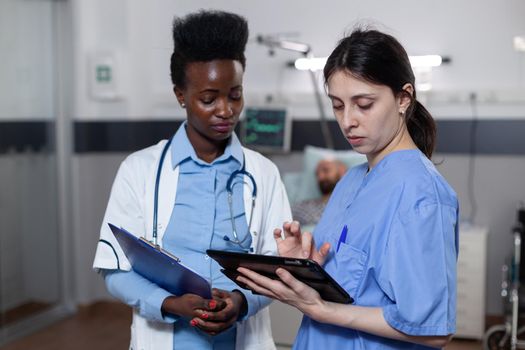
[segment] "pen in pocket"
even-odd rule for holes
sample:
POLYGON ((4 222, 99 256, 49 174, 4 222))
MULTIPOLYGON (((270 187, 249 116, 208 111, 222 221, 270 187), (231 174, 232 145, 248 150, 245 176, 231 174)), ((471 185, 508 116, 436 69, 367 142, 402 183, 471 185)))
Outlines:
POLYGON ((338 241, 336 249, 336 252, 338 252, 341 243, 346 243, 346 239, 348 230, 347 225, 344 225, 344 226, 340 235, 339 241, 338 241))

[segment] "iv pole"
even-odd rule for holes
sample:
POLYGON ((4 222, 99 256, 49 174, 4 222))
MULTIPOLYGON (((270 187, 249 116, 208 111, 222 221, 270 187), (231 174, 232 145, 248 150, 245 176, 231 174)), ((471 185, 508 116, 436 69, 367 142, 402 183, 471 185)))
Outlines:
MULTIPOLYGON (((313 58, 313 54, 311 52, 311 47, 307 44, 285 40, 281 40, 268 36, 259 35, 257 38, 257 43, 267 46, 272 50, 275 48, 283 49, 301 53, 307 58, 313 58)), ((329 130, 327 119, 323 106, 321 93, 318 84, 316 75, 313 69, 309 69, 309 74, 313 85, 316 102, 319 111, 321 131, 327 148, 334 149, 334 145, 332 136, 329 130)))

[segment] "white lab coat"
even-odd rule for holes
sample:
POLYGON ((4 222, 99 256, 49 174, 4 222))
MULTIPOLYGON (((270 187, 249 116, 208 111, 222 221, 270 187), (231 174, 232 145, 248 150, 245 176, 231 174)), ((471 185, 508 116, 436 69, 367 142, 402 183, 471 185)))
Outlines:
MULTIPOLYGON (((128 271, 132 268, 107 225, 111 223, 120 226, 137 235, 152 239, 152 234, 155 179, 161 152, 166 142, 164 139, 158 144, 134 153, 127 157, 121 165, 115 179, 101 229, 100 238, 109 241, 115 249, 120 261, 120 269, 128 271)), ((253 212, 251 231, 254 252, 258 254, 276 255, 276 244, 273 237, 274 228, 281 227, 283 222, 292 220, 288 199, 277 168, 271 161, 254 151, 243 148, 247 171, 252 174, 257 185, 257 196, 253 212)), ((130 350, 173 350, 173 325, 156 321, 147 320, 134 311, 132 324, 130 350)), ((254 316, 237 324, 236 349, 275 349, 271 331, 268 307, 264 307, 254 316)), ((158 211, 158 243, 162 245, 162 238, 169 221, 174 206, 178 180, 179 168, 173 169, 169 150, 164 160, 159 190, 158 211)), ((93 265, 94 269, 116 269, 115 253, 108 245, 99 243, 93 265)), ((244 186, 244 200, 247 221, 251 206, 251 183, 248 179, 244 186)))

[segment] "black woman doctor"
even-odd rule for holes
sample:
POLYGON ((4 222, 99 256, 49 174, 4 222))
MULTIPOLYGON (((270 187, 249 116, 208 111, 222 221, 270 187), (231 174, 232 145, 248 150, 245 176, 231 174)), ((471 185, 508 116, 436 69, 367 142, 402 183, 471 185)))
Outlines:
POLYGON ((267 306, 270 299, 239 289, 221 273, 218 264, 206 255, 207 248, 263 254, 276 254, 276 244, 273 238, 273 229, 291 216, 287 197, 276 166, 262 155, 242 147, 234 131, 243 107, 243 77, 245 66, 244 51, 248 36, 247 22, 241 17, 230 13, 214 11, 202 11, 175 20, 173 28, 174 50, 171 59, 171 76, 177 101, 186 111, 187 119, 170 140, 131 154, 121 165, 113 185, 101 232, 101 238, 118 247, 109 230, 107 222, 122 227, 135 234, 156 242, 181 259, 183 263, 211 281, 214 299, 208 301, 194 294, 173 295, 130 270, 129 262, 118 248, 114 254, 109 244, 98 244, 94 267, 102 270, 109 292, 134 308, 131 345, 132 349, 274 349, 267 306))

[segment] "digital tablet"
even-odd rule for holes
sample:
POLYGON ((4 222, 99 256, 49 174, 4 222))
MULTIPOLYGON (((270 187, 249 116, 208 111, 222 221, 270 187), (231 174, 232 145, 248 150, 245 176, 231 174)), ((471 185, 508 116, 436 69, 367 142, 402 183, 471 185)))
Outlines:
POLYGON ((213 250, 207 250, 208 255, 219 263, 224 268, 221 271, 243 289, 249 289, 246 285, 236 280, 236 277, 240 275, 237 271, 237 267, 244 267, 272 279, 279 279, 275 272, 277 268, 281 267, 290 272, 293 276, 314 289, 319 293, 323 300, 347 304, 354 302, 351 297, 321 266, 314 261, 309 259, 301 259, 242 253, 213 250))

